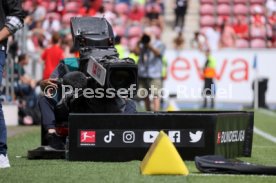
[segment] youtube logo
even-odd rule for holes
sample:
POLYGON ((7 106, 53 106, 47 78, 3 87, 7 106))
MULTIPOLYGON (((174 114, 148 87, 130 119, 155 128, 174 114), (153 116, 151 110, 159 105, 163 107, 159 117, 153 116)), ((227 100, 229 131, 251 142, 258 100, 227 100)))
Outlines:
POLYGON ((143 135, 143 139, 145 143, 154 143, 154 142, 157 137, 159 133, 158 131, 145 131, 143 135))

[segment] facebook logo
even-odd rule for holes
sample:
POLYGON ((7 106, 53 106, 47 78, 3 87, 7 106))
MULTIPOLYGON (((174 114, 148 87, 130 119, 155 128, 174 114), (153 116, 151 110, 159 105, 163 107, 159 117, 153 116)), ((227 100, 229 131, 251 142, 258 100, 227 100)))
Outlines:
POLYGON ((170 131, 169 130, 168 135, 170 139, 173 143, 180 143, 181 139, 180 141, 180 131, 170 131))

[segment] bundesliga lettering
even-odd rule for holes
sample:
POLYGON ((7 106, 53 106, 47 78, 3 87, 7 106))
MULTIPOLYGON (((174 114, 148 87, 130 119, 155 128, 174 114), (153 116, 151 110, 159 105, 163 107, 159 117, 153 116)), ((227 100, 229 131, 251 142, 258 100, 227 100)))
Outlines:
POLYGON ((239 130, 241 131, 236 130, 234 131, 228 131, 222 132, 218 132, 218 138, 217 143, 220 144, 226 143, 243 142, 245 139, 245 130, 239 130))

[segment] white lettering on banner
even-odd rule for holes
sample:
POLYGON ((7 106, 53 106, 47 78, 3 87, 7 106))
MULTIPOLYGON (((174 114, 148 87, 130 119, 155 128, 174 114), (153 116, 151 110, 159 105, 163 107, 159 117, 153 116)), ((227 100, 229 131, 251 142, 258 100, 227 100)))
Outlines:
MULTIPOLYGON (((213 55, 217 60, 216 73, 217 75, 215 80, 216 86, 216 100, 219 102, 240 102, 251 103, 253 99, 252 83, 255 77, 255 72, 253 68, 254 56, 257 55, 258 67, 258 72, 260 77, 269 77, 268 90, 266 94, 268 103, 276 103, 276 74, 275 70, 276 60, 276 50, 222 50, 222 51, 214 52, 213 55)), ((203 69, 205 62, 205 58, 204 54, 197 51, 189 50, 191 51, 184 51, 178 55, 174 50, 169 50, 165 53, 168 60, 168 76, 164 84, 166 90, 170 92, 170 94, 176 94, 181 93, 180 99, 190 101, 197 101, 202 99, 203 79, 203 69), (186 95, 187 91, 191 95, 186 95)))
MULTIPOLYGON (((227 68, 230 67, 231 71, 229 74, 230 79, 234 82, 239 82, 246 81, 248 80, 248 76, 249 68, 248 63, 245 59, 238 58, 232 61, 227 60, 227 59, 223 60, 222 65, 221 67, 216 69, 217 73, 216 80, 220 81, 223 77, 225 74, 227 68)), ((192 60, 188 60, 185 58, 177 58, 174 60, 172 60, 170 70, 171 75, 174 80, 180 81, 184 81, 190 78, 191 74, 191 68, 194 67, 197 73, 197 78, 203 80, 202 70, 198 60, 196 58, 192 60)))
POLYGON ((237 131, 239 130, 234 130, 236 131, 228 131, 218 132, 217 139, 217 143, 220 144, 226 143, 243 142, 245 139, 245 131, 243 130, 237 131))

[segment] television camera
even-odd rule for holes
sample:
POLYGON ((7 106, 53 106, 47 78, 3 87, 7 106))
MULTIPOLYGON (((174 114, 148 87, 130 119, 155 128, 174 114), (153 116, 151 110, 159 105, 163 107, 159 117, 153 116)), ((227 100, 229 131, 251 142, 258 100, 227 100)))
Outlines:
POLYGON ((58 103, 56 113, 57 123, 63 123, 64 121, 68 121, 69 112, 80 113, 119 113, 124 111, 118 103, 124 103, 122 98, 131 98, 135 96, 137 89, 137 66, 131 58, 119 59, 117 51, 114 46, 114 34, 111 26, 105 18, 89 17, 75 17, 71 19, 71 31, 73 39, 73 44, 74 50, 78 50, 80 54, 80 57, 78 61, 78 71, 70 72, 66 65, 60 68, 60 74, 64 85, 69 85, 75 88, 87 88, 92 89, 94 93, 96 89, 101 89, 101 94, 91 98, 87 98, 81 93, 77 96, 73 93, 68 96, 66 96, 58 103), (119 96, 117 95, 119 90, 124 89, 125 92, 119 96), (128 89, 132 87, 132 91, 128 89))

